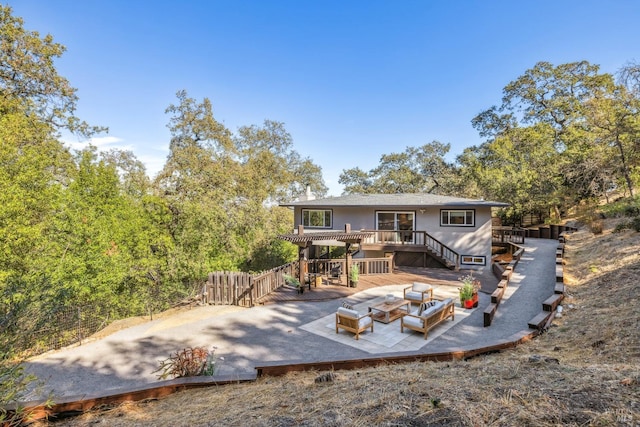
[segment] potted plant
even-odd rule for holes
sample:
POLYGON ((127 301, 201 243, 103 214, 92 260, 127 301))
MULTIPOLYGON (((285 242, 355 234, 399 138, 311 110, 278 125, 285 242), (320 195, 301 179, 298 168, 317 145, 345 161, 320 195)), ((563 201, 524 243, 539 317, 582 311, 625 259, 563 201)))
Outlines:
POLYGON ((284 277, 285 283, 288 285, 296 288, 298 293, 301 294, 304 292, 304 288, 298 279, 292 276, 285 274, 284 277))
POLYGON ((352 264, 350 272, 350 283, 351 287, 357 287, 357 285, 359 278, 359 268, 358 264, 352 264))
POLYGON ((478 303, 478 292, 481 287, 480 281, 474 278, 472 274, 464 276, 459 279, 462 283, 462 287, 459 288, 461 306, 465 308, 470 308, 477 307, 478 303))

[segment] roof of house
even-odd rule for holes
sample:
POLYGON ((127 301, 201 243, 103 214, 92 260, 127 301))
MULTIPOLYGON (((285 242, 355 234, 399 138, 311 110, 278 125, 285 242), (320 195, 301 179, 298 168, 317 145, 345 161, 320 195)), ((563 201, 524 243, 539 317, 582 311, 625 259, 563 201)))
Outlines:
POLYGON ((406 207, 432 207, 436 206, 475 207, 479 206, 494 207, 508 207, 508 203, 463 198, 421 193, 405 193, 403 194, 352 194, 341 196, 310 200, 305 200, 288 203, 283 203, 279 206, 302 207, 406 207))

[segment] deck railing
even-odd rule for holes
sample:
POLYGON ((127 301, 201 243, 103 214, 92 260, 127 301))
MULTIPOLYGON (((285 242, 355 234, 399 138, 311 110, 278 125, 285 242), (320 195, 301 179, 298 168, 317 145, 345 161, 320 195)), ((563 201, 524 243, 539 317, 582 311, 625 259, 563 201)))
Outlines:
POLYGON ((296 276, 298 268, 298 262, 293 262, 258 274, 253 275, 249 273, 241 272, 217 272, 209 273, 207 281, 204 286, 203 293, 204 302, 215 305, 235 305, 247 307, 252 307, 261 298, 267 295, 284 284, 284 274, 296 276))
MULTIPOLYGON (((393 257, 384 257, 382 258, 352 258, 352 264, 358 265, 360 275, 389 274, 393 272, 393 257)), ((327 276, 331 274, 332 269, 339 267, 342 274, 346 274, 346 261, 343 259, 312 259, 307 262, 307 272, 310 274, 327 275, 327 276)))
POLYGON ((492 227, 492 243, 497 244, 508 244, 506 243, 525 244, 526 229, 517 227, 492 227))
POLYGON ((362 243, 365 244, 391 245, 412 245, 426 247, 433 253, 457 268, 460 266, 460 257, 458 253, 446 245, 424 231, 419 231, 397 230, 393 231, 375 230, 363 230, 374 233, 369 237, 365 238, 362 243))

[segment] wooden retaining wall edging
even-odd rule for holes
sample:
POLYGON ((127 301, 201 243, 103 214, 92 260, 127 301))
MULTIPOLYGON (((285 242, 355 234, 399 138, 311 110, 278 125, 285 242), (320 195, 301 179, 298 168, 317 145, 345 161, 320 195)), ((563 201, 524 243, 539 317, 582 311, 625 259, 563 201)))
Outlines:
POLYGON ((452 348, 443 352, 429 353, 400 353, 384 355, 374 357, 326 361, 306 362, 302 361, 272 362, 256 367, 258 377, 269 376, 281 376, 291 372, 312 371, 331 371, 367 368, 387 364, 394 364, 433 361, 437 362, 468 359, 482 355, 494 353, 514 348, 518 345, 530 341, 541 333, 535 330, 523 330, 505 339, 495 341, 480 347, 464 347, 452 348))
POLYGON ((522 247, 513 243, 509 243, 510 250, 512 254, 512 260, 505 268, 501 274, 497 289, 491 294, 491 302, 486 308, 483 313, 483 323, 484 327, 490 326, 507 287, 514 271, 521 258, 525 251, 526 250, 522 247))
MULTIPOLYGON (((30 421, 61 418, 78 415, 96 408, 130 402, 161 398, 180 391, 198 388, 253 382, 259 377, 285 375, 290 372, 351 370, 390 364, 410 363, 415 362, 464 360, 509 349, 530 341, 540 334, 539 330, 521 330, 507 338, 478 347, 459 347, 436 353, 407 353, 382 355, 377 357, 312 362, 296 361, 274 362, 255 367, 256 374, 231 375, 212 377, 191 377, 168 380, 136 387, 117 389, 114 394, 102 395, 87 395, 71 396, 54 399, 55 403, 49 407, 42 401, 20 403, 22 407, 30 414, 30 421)), ((14 406, 5 408, 10 412, 16 410, 14 406)))
MULTIPOLYGON (((19 405, 31 415, 28 421, 47 419, 52 420, 77 415, 99 407, 108 406, 129 402, 161 398, 177 392, 190 389, 242 383, 247 382, 255 382, 256 374, 244 374, 242 375, 230 375, 210 377, 201 376, 180 378, 162 381, 151 384, 146 384, 136 387, 130 387, 111 390, 111 394, 103 394, 67 396, 51 399, 55 402, 51 406, 47 406, 45 401, 23 402, 19 405)), ((4 407, 9 412, 15 411, 16 405, 4 407)))
POLYGON ((564 256, 566 235, 569 231, 562 231, 558 236, 558 246, 556 250, 556 262, 555 269, 556 269, 554 290, 552 295, 547 298, 542 304, 542 310, 532 319, 528 323, 529 328, 537 330, 541 332, 549 328, 556 314, 557 308, 564 298, 565 287, 564 284, 564 256))

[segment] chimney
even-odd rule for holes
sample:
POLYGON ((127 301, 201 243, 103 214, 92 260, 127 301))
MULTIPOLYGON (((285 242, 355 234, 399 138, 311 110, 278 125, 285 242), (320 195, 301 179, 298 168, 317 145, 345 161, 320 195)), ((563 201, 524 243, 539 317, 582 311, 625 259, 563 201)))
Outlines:
POLYGON ((315 200, 315 196, 311 191, 310 185, 309 187, 307 184, 305 194, 299 197, 299 200, 302 201, 306 201, 315 200))

